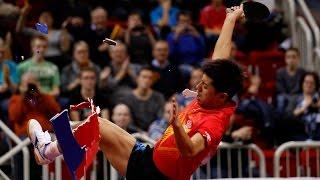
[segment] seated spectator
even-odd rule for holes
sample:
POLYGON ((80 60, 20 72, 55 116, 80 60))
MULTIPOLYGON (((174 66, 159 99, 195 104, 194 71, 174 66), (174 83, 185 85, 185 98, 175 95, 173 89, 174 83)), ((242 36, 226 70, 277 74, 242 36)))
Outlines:
POLYGON ((226 8, 224 5, 222 0, 211 0, 211 4, 208 5, 203 8, 200 13, 200 24, 204 26, 206 35, 208 37, 212 40, 210 41, 215 43, 219 35, 222 28, 223 23, 226 16, 226 8))
POLYGON ((260 76, 256 74, 252 74, 248 79, 248 86, 245 90, 239 97, 239 101, 238 106, 233 117, 235 120, 232 131, 236 131, 232 134, 230 134, 232 139, 245 140, 249 140, 255 143, 262 148, 272 148, 274 144, 274 133, 273 135, 274 127, 274 115, 273 111, 272 106, 263 100, 260 96, 260 92, 261 80, 260 76), (252 134, 252 136, 250 135, 250 138, 244 138, 246 134, 252 134))
POLYGON ((287 137, 286 140, 299 141, 303 141, 308 139, 311 140, 320 140, 320 128, 319 119, 320 115, 319 111, 320 107, 319 88, 319 78, 317 74, 312 72, 308 72, 303 75, 301 83, 302 93, 295 96, 292 96, 287 107, 286 112, 288 118, 285 124, 286 128, 281 128, 285 130, 282 135, 285 137, 287 137))
MULTIPOLYGON (((93 99, 93 101, 95 105, 100 107, 101 111, 101 117, 108 119, 109 119, 109 114, 110 104, 108 101, 108 99, 105 94, 103 94, 97 90, 97 77, 96 70, 93 68, 88 67, 82 69, 79 75, 80 87, 80 88, 75 89, 70 98, 70 104, 74 105, 88 100, 88 98, 93 99)), ((90 115, 91 109, 82 109, 84 110, 72 111, 70 112, 70 116, 72 121, 79 121, 84 120, 90 115)))
MULTIPOLYGON (((27 72, 21 76, 21 82, 19 86, 19 93, 12 96, 9 101, 8 113, 9 115, 9 121, 13 128, 14 133, 21 139, 27 138, 27 131, 28 121, 31 119, 37 119, 45 131, 46 130, 53 131, 52 126, 50 120, 50 118, 60 112, 60 107, 59 105, 53 96, 45 94, 39 91, 40 86, 39 82, 37 78, 32 72, 27 72)), ((16 179, 24 179, 20 176, 23 174, 22 153, 18 153, 14 158, 15 165, 13 171, 16 179)), ((33 156, 30 163, 32 171, 30 171, 32 177, 41 177, 41 169, 35 162, 33 156)), ((33 147, 29 145, 29 150, 33 149, 33 147)))
POLYGON ((108 15, 106 10, 101 7, 95 7, 91 12, 91 24, 89 25, 85 24, 85 20, 83 16, 80 12, 67 19, 63 24, 63 27, 66 27, 69 32, 74 38, 77 41, 82 40, 86 41, 89 45, 90 51, 91 52, 90 56, 93 62, 103 67, 108 64, 109 57, 107 53, 109 45, 102 42, 105 38, 110 36, 111 32, 107 27, 107 19, 108 15))
MULTIPOLYGON (((54 63, 61 69, 66 65, 67 59, 67 58, 63 55, 69 51, 71 42, 71 37, 65 29, 55 29, 53 28, 54 18, 50 12, 48 11, 44 11, 40 14, 38 23, 39 22, 43 24, 46 24, 48 28, 48 48, 45 54, 46 59, 54 63)), ((28 16, 30 8, 28 3, 26 3, 24 8, 23 8, 19 18, 17 22, 16 28, 16 32, 18 33, 22 33, 28 36, 33 37, 31 36, 41 35, 41 32, 37 31, 34 27, 30 28, 26 28, 25 25, 26 19, 28 16)))
POLYGON ((130 110, 128 106, 124 104, 117 104, 113 109, 112 116, 111 118, 114 123, 131 134, 143 130, 140 130, 132 124, 132 118, 130 110))
POLYGON ((179 13, 179 9, 175 7, 172 6, 172 1, 170 0, 158 0, 159 4, 159 6, 152 10, 150 15, 151 19, 151 24, 154 26, 157 33, 159 37, 165 38, 166 36, 177 23, 177 14, 179 13))
POLYGON ((81 69, 91 67, 89 68, 93 68, 96 72, 98 78, 100 71, 100 70, 99 66, 92 62, 89 57, 89 48, 88 44, 84 41, 80 41, 74 44, 73 55, 73 60, 70 64, 63 68, 61 76, 61 85, 63 93, 68 94, 75 89, 80 85, 80 80, 79 76, 81 69))
POLYGON ((305 72, 305 70, 299 67, 300 57, 299 50, 295 48, 290 48, 286 51, 285 56, 285 58, 286 66, 282 68, 277 71, 276 80, 277 105, 277 109, 281 114, 285 110, 286 106, 288 103, 288 98, 291 96, 296 94, 300 92, 300 87, 302 87, 298 84, 301 82, 301 79, 305 72))
POLYGON ((116 46, 110 48, 109 50, 111 61, 110 67, 105 67, 100 74, 100 79, 99 86, 100 84, 100 89, 104 91, 113 93, 113 101, 116 105, 118 102, 118 98, 128 94, 135 85, 135 81, 137 73, 141 67, 138 65, 130 64, 130 60, 128 54, 126 45, 120 42, 118 42, 116 46))
POLYGON ((131 62, 136 64, 145 65, 150 64, 150 61, 152 57, 152 48, 155 42, 155 38, 150 30, 147 26, 143 24, 140 14, 138 12, 134 12, 129 15, 127 24, 128 22, 128 27, 125 33, 125 42, 128 46, 129 52, 131 58, 131 62))
POLYGON ((33 119, 37 119, 41 125, 45 130, 52 130, 51 122, 48 120, 60 111, 60 108, 58 104, 55 100, 54 97, 43 93, 39 90, 40 84, 36 76, 31 72, 27 72, 21 76, 21 82, 19 86, 19 93, 14 95, 10 98, 9 105, 9 119, 13 126, 14 131, 18 136, 22 136, 27 137, 27 124, 28 120, 33 119))
POLYGON ((153 88, 158 91, 160 92, 164 95, 166 99, 172 96, 174 93, 179 92, 182 90, 184 85, 183 82, 182 76, 178 69, 178 68, 170 63, 168 59, 169 50, 168 43, 165 41, 158 41, 155 45, 153 51, 153 58, 151 68, 152 68, 155 74, 155 82, 153 88))
POLYGON ((177 25, 173 31, 173 32, 169 34, 167 40, 169 44, 170 50, 170 55, 171 59, 175 60, 177 64, 198 65, 201 63, 205 55, 205 40, 202 36, 192 24, 192 17, 190 12, 185 11, 181 11, 177 17, 178 21, 177 25))
POLYGON ((167 128, 168 127, 171 113, 172 106, 171 102, 166 102, 164 106, 164 110, 163 115, 161 118, 159 118, 152 123, 149 128, 148 132, 148 136, 154 140, 157 141, 163 136, 163 134, 167 128))
POLYGON ((17 87, 18 80, 17 69, 16 63, 11 60, 5 58, 5 53, 7 49, 5 45, 5 41, 0 37, 0 102, 1 112, 0 114, 4 121, 8 121, 7 120, 8 100, 12 94, 12 93, 16 91, 17 87))
POLYGON ((158 118, 162 116, 163 110, 163 106, 165 101, 163 95, 156 91, 151 88, 152 84, 153 73, 152 69, 148 68, 149 67, 145 67, 140 70, 136 79, 137 86, 138 87, 131 91, 129 95, 123 97, 122 101, 130 107, 133 117, 133 124, 142 130, 147 131, 151 123, 158 118))
MULTIPOLYGON (((196 86, 201 82, 203 73, 201 69, 199 68, 194 68, 191 73, 188 85, 188 89, 193 90, 191 91, 196 91, 196 86)), ((193 97, 185 97, 180 93, 181 94, 176 94, 176 99, 180 107, 185 107, 195 98, 193 97)))
POLYGON ((31 41, 32 53, 32 57, 18 64, 18 74, 20 79, 22 75, 27 72, 32 72, 35 76, 36 74, 38 81, 39 79, 40 86, 40 88, 39 86, 41 92, 47 94, 57 97, 60 93, 59 84, 60 86, 60 77, 58 67, 52 63, 47 61, 44 59, 44 55, 47 49, 48 45, 48 39, 44 36, 34 36, 31 41))
POLYGON ((107 22, 108 14, 106 10, 102 7, 97 7, 91 11, 91 23, 90 28, 92 32, 92 36, 90 37, 88 42, 90 46, 90 52, 92 52, 91 56, 93 60, 95 63, 100 65, 101 66, 105 66, 108 62, 109 58, 107 54, 108 49, 109 45, 105 43, 103 43, 103 40, 107 37, 109 37, 111 33, 109 29, 107 27, 107 22))

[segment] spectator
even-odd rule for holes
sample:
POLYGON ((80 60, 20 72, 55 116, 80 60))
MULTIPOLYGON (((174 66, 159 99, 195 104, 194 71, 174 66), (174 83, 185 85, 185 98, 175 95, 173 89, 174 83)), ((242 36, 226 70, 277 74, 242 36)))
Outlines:
POLYGON ((27 72, 21 76, 21 82, 19 86, 19 94, 16 94, 11 97, 9 103, 9 119, 12 124, 14 128, 14 132, 19 136, 27 137, 27 123, 29 119, 37 119, 45 130, 53 130, 50 122, 50 118, 60 111, 60 107, 53 97, 49 95, 41 93, 39 90, 40 85, 38 80, 36 76, 31 72, 27 72))
POLYGON ((286 51, 285 56, 285 58, 286 66, 282 68, 277 71, 276 80, 277 105, 277 109, 281 114, 285 110, 287 103, 288 105, 288 97, 296 94, 300 92, 300 88, 299 81, 300 83, 302 77, 305 72, 303 68, 297 67, 299 66, 300 58, 300 54, 298 49, 294 48, 290 48, 286 51))
POLYGON ((178 69, 174 65, 170 64, 169 59, 168 61, 169 48, 168 43, 165 41, 158 41, 155 45, 153 50, 153 54, 154 58, 151 66, 155 74, 155 83, 153 87, 156 90, 164 94, 164 95, 166 99, 172 96, 173 94, 182 90, 184 85, 183 82, 182 76, 178 69))
POLYGON ((161 118, 159 118, 152 123, 149 128, 148 133, 149 137, 156 141, 157 141, 162 137, 164 132, 167 128, 169 123, 171 112, 172 106, 171 102, 166 102, 164 106, 164 110, 163 115, 161 118))
POLYGON ((101 66, 104 66, 108 64, 109 57, 106 52, 110 46, 102 41, 107 37, 109 37, 111 32, 107 27, 107 19, 108 15, 106 10, 101 7, 95 7, 91 12, 91 24, 89 25, 85 24, 85 20, 83 16, 82 11, 70 17, 63 23, 63 27, 66 27, 73 36, 76 41, 82 40, 86 41, 89 45, 91 54, 90 55, 93 62, 101 66))
POLYGON ((148 27, 143 24, 140 14, 138 12, 134 12, 129 15, 128 20, 128 27, 125 33, 125 42, 128 46, 129 48, 129 52, 131 59, 132 63, 144 65, 149 64, 152 57, 152 48, 155 42, 155 39, 152 33, 148 27))
POLYGON ((101 7, 97 7, 91 11, 91 26, 90 26, 92 33, 93 37, 89 37, 89 44, 91 49, 90 49, 92 53, 92 58, 94 62, 102 66, 106 65, 109 59, 107 55, 107 50, 108 52, 109 45, 105 43, 103 43, 103 40, 107 37, 109 37, 111 33, 109 29, 107 27, 107 19, 108 15, 106 10, 101 7))
POLYGON ((233 132, 230 135, 233 140, 241 140, 246 141, 250 140, 257 144, 260 148, 272 148, 274 144, 274 113, 271 105, 267 103, 261 98, 260 87, 262 82, 260 76, 256 74, 252 74, 248 79, 248 86, 243 93, 239 97, 239 101, 238 106, 233 117, 234 121, 235 121, 234 126, 232 129, 233 132), (245 137, 248 135, 249 137, 245 137))
POLYGON ((205 40, 192 24, 192 20, 191 13, 186 11, 182 11, 177 15, 178 23, 173 32, 169 34, 167 40, 169 44, 170 50, 170 55, 171 59, 178 61, 174 63, 180 64, 195 65, 199 65, 203 59, 205 55, 205 40))
POLYGON ((303 141, 308 139, 313 140, 320 140, 320 126, 318 120, 320 116, 319 111, 320 106, 319 89, 319 78, 317 74, 310 72, 306 72, 302 78, 300 84, 302 89, 302 93, 291 97, 289 104, 286 110, 289 119, 286 125, 290 130, 284 132, 290 133, 286 135, 282 134, 283 136, 288 138, 287 140, 299 141, 303 141))
POLYGON ((129 93, 135 85, 135 81, 137 73, 141 67, 138 65, 131 64, 129 58, 126 45, 118 41, 117 46, 115 46, 110 48, 109 50, 111 61, 110 67, 105 67, 100 75, 100 88, 104 91, 108 92, 113 93, 113 102, 117 105, 119 98, 129 93))
MULTIPOLYGON (((59 69, 63 69, 61 68, 66 65, 67 59, 67 58, 63 55, 69 51, 71 42, 71 37, 65 29, 54 29, 53 27, 54 19, 52 15, 49 11, 43 11, 40 15, 39 19, 39 23, 46 24, 48 28, 48 48, 45 53, 45 55, 46 59, 56 64, 59 68, 59 69)), ((41 32, 38 32, 36 29, 32 28, 25 28, 25 22, 31 8, 29 4, 27 3, 26 3, 24 8, 23 8, 19 18, 17 22, 16 28, 16 32, 21 33, 22 33, 31 37, 37 35, 41 35, 41 32)))
POLYGON ((118 104, 113 108, 112 117, 113 118, 111 118, 114 123, 131 134, 141 130, 138 129, 132 125, 132 118, 130 110, 128 106, 124 104, 118 104))
MULTIPOLYGON (((92 99, 96 106, 99 106, 101 110, 101 117, 109 119, 109 114, 110 104, 106 96, 97 90, 97 76, 96 69, 88 67, 82 69, 79 75, 80 86, 81 87, 74 90, 73 94, 70 99, 70 104, 78 104, 80 103, 88 100, 88 98, 92 99)), ((90 115, 91 109, 83 109, 85 110, 73 111, 70 112, 71 120, 76 121, 80 121, 85 119, 90 115)))
POLYGON ((217 38, 218 34, 219 35, 222 28, 223 23, 226 16, 226 8, 224 5, 222 0, 211 0, 211 4, 208 5, 201 10, 200 17, 200 23, 204 26, 206 34, 209 37, 213 36, 217 38))
POLYGON ((18 68, 19 79, 20 77, 21 79, 21 75, 27 72, 31 72, 36 75, 38 80, 39 80, 40 86, 40 91, 43 93, 51 95, 56 97, 59 96, 60 92, 59 86, 60 84, 60 77, 58 67, 52 63, 45 60, 44 57, 45 51, 47 50, 48 44, 48 39, 44 36, 34 36, 31 41, 32 53, 32 57, 28 59, 23 62, 19 63, 18 68))
POLYGON ((67 95, 76 88, 80 85, 80 80, 79 76, 81 69, 90 67, 91 68, 95 69, 97 76, 97 78, 100 72, 100 68, 89 59, 89 48, 88 44, 84 41, 80 41, 74 44, 73 55, 73 61, 62 70, 61 78, 62 90, 67 95))
POLYGON ((147 67, 143 67, 139 72, 137 78, 137 88, 133 90, 129 95, 123 97, 123 102, 129 106, 133 115, 133 124, 142 130, 147 131, 151 123, 157 118, 162 116, 163 111, 164 99, 163 95, 156 91, 151 88, 152 84, 153 73, 152 69, 147 67))
POLYGON ((171 0, 158 0, 159 4, 159 6, 152 10, 150 15, 151 17, 151 23, 155 28, 157 32, 158 35, 162 37, 166 37, 166 36, 172 27, 174 27, 177 23, 177 14, 179 13, 179 9, 175 7, 172 6, 172 4, 171 0))
POLYGON ((8 100, 17 87, 18 79, 16 63, 15 63, 11 60, 5 58, 5 53, 7 50, 7 48, 5 44, 5 42, 0 36, 0 98, 1 114, 0 114, 4 121, 7 121, 8 100))
MULTIPOLYGON (((39 82, 34 74, 30 72, 27 72, 21 76, 21 82, 19 86, 19 94, 15 94, 10 98, 9 103, 8 111, 10 124, 12 125, 14 133, 21 139, 27 138, 27 127, 29 119, 37 119, 41 125, 45 130, 53 130, 50 122, 50 118, 60 111, 60 107, 53 97, 49 95, 41 93, 39 90, 39 82)), ((14 159, 15 163, 14 171, 15 179, 23 179, 22 175, 23 173, 22 158, 22 154, 17 154, 14 159)), ((34 158, 31 158, 31 177, 39 177, 42 175, 37 172, 42 172, 36 164, 34 158)))

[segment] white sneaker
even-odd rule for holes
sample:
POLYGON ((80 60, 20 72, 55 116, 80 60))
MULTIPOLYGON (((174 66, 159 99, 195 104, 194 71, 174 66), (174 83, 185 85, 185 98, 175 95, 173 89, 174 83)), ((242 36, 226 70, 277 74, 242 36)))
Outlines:
POLYGON ((46 148, 51 142, 52 144, 50 133, 49 135, 48 131, 44 132, 43 131, 41 126, 37 120, 33 119, 30 119, 28 123, 28 127, 27 132, 30 139, 34 147, 34 153, 36 161, 39 165, 42 165, 51 163, 53 160, 48 159, 45 155, 46 148))

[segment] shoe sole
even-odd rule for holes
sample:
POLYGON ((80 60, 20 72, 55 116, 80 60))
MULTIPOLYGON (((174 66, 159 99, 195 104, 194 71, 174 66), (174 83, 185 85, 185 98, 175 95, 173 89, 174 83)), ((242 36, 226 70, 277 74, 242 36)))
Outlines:
MULTIPOLYGON (((35 157, 34 155, 37 164, 39 165, 43 165, 48 163, 43 162, 43 160, 39 159, 39 156, 41 156, 38 151, 34 146, 33 143, 32 144, 34 148, 34 153, 35 157)), ((27 127, 27 133, 30 140, 31 140, 31 136, 29 130, 30 124, 32 120, 29 120, 27 125, 28 129, 27 127)))

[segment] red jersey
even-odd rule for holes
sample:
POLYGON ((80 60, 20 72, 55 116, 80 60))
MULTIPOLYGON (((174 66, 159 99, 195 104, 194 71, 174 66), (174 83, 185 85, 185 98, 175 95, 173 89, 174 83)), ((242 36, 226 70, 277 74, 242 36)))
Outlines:
POLYGON ((200 24, 201 24, 205 27, 211 29, 222 29, 223 24, 226 17, 226 9, 224 6, 218 7, 220 8, 215 8, 211 5, 209 5, 205 7, 201 10, 200 19, 200 24))
POLYGON ((161 140, 157 142, 154 148, 153 157, 155 164, 160 171, 165 175, 171 179, 184 180, 190 179, 190 177, 194 171, 198 168, 200 164, 205 163, 204 161, 209 159, 205 157, 210 157, 215 154, 218 146, 229 124, 229 120, 235 109, 235 103, 230 104, 225 107, 219 109, 211 110, 206 110, 201 108, 197 100, 194 100, 178 116, 178 120, 182 123, 185 130, 190 138, 197 133, 199 133, 205 138, 206 142, 205 149, 193 157, 188 157, 182 156, 177 148, 175 140, 174 133, 172 126, 169 126, 165 132, 161 140))

